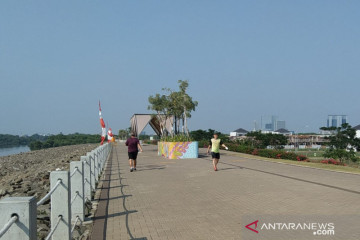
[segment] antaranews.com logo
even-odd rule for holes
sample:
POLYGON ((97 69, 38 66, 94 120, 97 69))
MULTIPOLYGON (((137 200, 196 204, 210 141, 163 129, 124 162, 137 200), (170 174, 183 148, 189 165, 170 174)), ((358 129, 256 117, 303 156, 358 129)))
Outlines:
POLYGON ((245 228, 257 234, 260 232, 271 231, 303 231, 312 232, 313 235, 324 236, 331 236, 335 235, 335 224, 333 223, 329 223, 309 222, 305 223, 297 222, 298 223, 293 222, 289 223, 273 222, 267 222, 261 223, 257 220, 253 222, 246 225, 245 228))

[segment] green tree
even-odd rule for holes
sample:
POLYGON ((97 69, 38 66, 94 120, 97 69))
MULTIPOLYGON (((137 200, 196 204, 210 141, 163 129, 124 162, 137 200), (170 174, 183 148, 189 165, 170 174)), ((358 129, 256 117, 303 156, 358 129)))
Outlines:
POLYGON ((29 147, 31 151, 36 150, 38 150, 42 148, 42 142, 38 141, 34 141, 30 143, 29 146, 29 147))
POLYGON ((180 125, 182 124, 182 133, 187 135, 189 138, 189 133, 187 123, 187 119, 191 117, 191 112, 196 110, 195 109, 199 102, 193 100, 187 93, 187 89, 189 85, 188 81, 178 80, 179 86, 179 91, 174 91, 168 88, 161 89, 169 94, 168 95, 164 95, 157 94, 148 98, 149 104, 148 109, 155 111, 159 120, 159 124, 161 129, 161 136, 164 136, 165 132, 165 124, 168 119, 171 123, 172 127, 171 136, 178 134, 180 129, 180 125))
POLYGON ((178 80, 179 86, 180 91, 179 92, 180 104, 183 109, 182 117, 183 125, 183 133, 185 130, 185 132, 189 137, 189 132, 187 124, 187 119, 191 117, 191 112, 195 110, 198 105, 198 102, 191 99, 193 98, 189 96, 186 91, 189 85, 188 81, 186 81, 178 80))
POLYGON ((255 132, 250 132, 246 135, 249 137, 252 137, 252 146, 258 148, 265 148, 269 146, 272 146, 277 149, 283 148, 281 147, 286 144, 288 140, 287 140, 286 136, 285 136, 281 134, 275 134, 269 133, 265 134, 260 132, 262 131, 257 131, 255 132))
POLYGON ((168 108, 167 114, 169 115, 168 118, 170 121, 172 126, 172 130, 171 134, 172 136, 178 134, 179 132, 180 119, 181 119, 183 113, 183 109, 181 105, 181 96, 180 92, 176 92, 171 90, 172 89, 162 89, 169 92, 169 94, 167 97, 167 110, 168 108))
POLYGON ((0 147, 13 147, 23 145, 28 145, 29 147, 30 142, 35 141, 45 141, 47 138, 47 136, 41 136, 37 134, 35 134, 31 136, 22 136, 6 134, 0 134, 0 147))
POLYGON ((129 135, 129 131, 126 129, 120 129, 118 134, 120 139, 125 140, 123 139, 127 139, 129 135))
POLYGON ((156 96, 150 96, 148 99, 148 100, 150 104, 148 107, 149 110, 152 110, 156 112, 158 117, 161 135, 162 137, 165 133, 165 130, 166 122, 169 117, 168 109, 169 103, 167 96, 158 94, 154 95, 156 96))
POLYGON ((190 135, 195 141, 199 141, 203 140, 208 141, 212 138, 215 131, 216 130, 210 129, 207 130, 207 131, 199 129, 200 130, 192 131, 191 130, 190 135))
POLYGON ((100 141, 100 135, 96 134, 86 134, 74 133, 76 134, 62 135, 64 134, 53 135, 48 137, 46 141, 40 142, 42 141, 32 141, 29 145, 30 149, 32 150, 36 150, 45 148, 49 148, 62 146, 71 145, 90 143, 99 143, 100 141))
POLYGON ((356 138, 356 130, 351 127, 348 123, 344 123, 339 127, 323 127, 319 129, 326 131, 331 131, 332 135, 326 138, 329 142, 325 144, 329 146, 329 147, 325 152, 323 156, 328 158, 332 158, 340 160, 342 162, 346 160, 358 161, 355 151, 360 150, 360 139, 356 138))

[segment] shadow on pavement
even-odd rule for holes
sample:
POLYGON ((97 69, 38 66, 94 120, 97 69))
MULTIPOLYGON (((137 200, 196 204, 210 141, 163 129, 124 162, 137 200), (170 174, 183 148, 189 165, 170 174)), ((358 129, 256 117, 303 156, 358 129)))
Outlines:
POLYGON ((139 238, 134 238, 129 226, 129 214, 139 212, 136 210, 128 210, 126 206, 126 198, 133 196, 131 195, 124 195, 123 188, 128 185, 121 184, 123 179, 120 175, 120 170, 118 155, 116 151, 112 150, 111 159, 115 158, 114 154, 115 151, 116 158, 117 168, 112 169, 113 161, 110 160, 105 173, 108 172, 108 173, 103 181, 103 185, 99 199, 99 203, 98 208, 94 217, 93 218, 93 230, 90 239, 97 240, 106 240, 107 224, 109 218, 121 216, 126 216, 126 228, 130 239, 142 239, 147 240, 147 237, 139 238), (121 199, 123 200, 123 207, 124 211, 116 213, 109 214, 108 210, 110 200, 121 199), (109 193, 111 188, 120 188, 121 196, 114 197, 110 198, 109 193), (110 181, 119 181, 121 185, 117 186, 110 187, 110 181), (119 177, 116 179, 111 179, 111 175, 116 175, 119 177), (114 174, 111 174, 111 171, 115 171, 117 169, 118 173, 114 174))
MULTIPOLYGON (((220 163, 226 165, 231 166, 237 168, 249 170, 263 173, 281 177, 294 180, 308 183, 326 187, 352 193, 359 194, 360 194, 360 192, 349 189, 338 187, 330 185, 312 181, 304 179, 288 176, 285 175, 272 172, 265 171, 263 170, 246 167, 244 167, 237 165, 224 162, 222 162, 220 163)), ((202 159, 208 161, 213 161, 210 159, 202 159)))
POLYGON ((242 169, 242 167, 236 168, 230 167, 232 168, 228 167, 230 168, 218 168, 218 171, 222 171, 231 170, 240 169, 238 168, 242 169))
MULTIPOLYGON (((120 189, 122 196, 121 196, 123 200, 123 209, 125 210, 122 215, 126 215, 126 227, 128 235, 131 240, 136 239, 148 239, 146 238, 134 238, 134 237, 130 229, 129 222, 129 214, 137 212, 137 210, 128 210, 126 206, 126 198, 133 195, 125 195, 123 189, 123 188, 128 185, 122 184, 123 177, 121 177, 121 171, 119 170, 118 172, 118 176, 120 180, 120 185, 121 189, 120 189)), ((121 169, 120 168, 118 156, 116 151, 116 160, 118 169, 121 169)))
POLYGON ((93 220, 107 219, 110 218, 114 217, 121 216, 131 213, 135 213, 138 211, 134 210, 133 211, 123 212, 116 213, 112 214, 109 214, 105 216, 94 217, 93 220))
POLYGON ((141 172, 141 171, 156 170, 160 170, 165 169, 165 167, 160 165, 143 165, 142 167, 141 165, 139 169, 138 167, 136 171, 141 172))
POLYGON ((120 186, 111 186, 104 188, 106 187, 102 188, 100 189, 107 189, 120 188, 125 186, 129 186, 127 185, 124 185, 120 186))
POLYGON ((97 200, 100 201, 108 201, 124 198, 133 196, 131 195, 126 195, 124 196, 119 196, 110 198, 102 199, 101 198, 97 200))

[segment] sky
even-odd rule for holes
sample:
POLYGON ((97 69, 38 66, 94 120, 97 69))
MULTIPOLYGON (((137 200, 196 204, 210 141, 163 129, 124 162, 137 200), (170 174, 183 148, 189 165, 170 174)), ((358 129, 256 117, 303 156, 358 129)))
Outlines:
POLYGON ((275 115, 286 122, 286 128, 296 132, 318 132, 319 128, 326 125, 327 114, 346 114, 352 126, 360 124, 358 101, 360 85, 360 14, 360 1, 308 0, 246 0, 189 0, 167 1, 163 0, 51 1, 25 1, 1 0, 0 8, 0 134, 65 133, 101 133, 97 103, 101 99, 104 121, 115 131, 129 127, 131 116, 135 113, 152 113, 148 109, 148 97, 162 92, 162 88, 178 89, 178 79, 189 81, 189 95, 200 103, 189 122, 189 130, 210 129, 227 132, 240 128, 252 131, 255 121, 260 122, 261 116, 275 115))

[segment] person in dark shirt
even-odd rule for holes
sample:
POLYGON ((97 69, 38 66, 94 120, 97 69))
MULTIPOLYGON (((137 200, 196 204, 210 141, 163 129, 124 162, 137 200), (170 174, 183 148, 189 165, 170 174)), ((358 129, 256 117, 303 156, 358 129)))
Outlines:
POLYGON ((138 139, 136 138, 134 133, 132 133, 130 138, 126 141, 125 145, 128 146, 128 154, 129 158, 130 172, 136 171, 136 162, 139 149, 141 153, 142 152, 142 148, 138 139))

